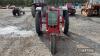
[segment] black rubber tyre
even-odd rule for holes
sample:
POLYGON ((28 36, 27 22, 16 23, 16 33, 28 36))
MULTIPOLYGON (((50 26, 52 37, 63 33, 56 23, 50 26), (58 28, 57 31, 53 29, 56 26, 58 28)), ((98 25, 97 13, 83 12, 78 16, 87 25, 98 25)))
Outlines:
POLYGON ((75 13, 71 13, 70 15, 75 15, 75 13))
POLYGON ((25 11, 23 11, 23 16, 25 13, 25 11))
POLYGON ((52 36, 51 39, 51 52, 54 56, 55 55, 57 51, 56 44, 56 36, 52 36))
POLYGON ((20 16, 21 16, 20 10, 18 13, 17 11, 17 15, 20 16))
POLYGON ((75 9, 71 9, 74 11, 70 14, 72 15, 75 15, 76 11, 75 9))
POLYGON ((15 8, 12 12, 13 16, 20 16, 21 15, 20 10, 16 9, 15 8))
POLYGON ((35 19, 35 23, 36 31, 39 36, 43 34, 42 33, 40 25, 41 13, 41 11, 37 11, 35 16, 36 18, 35 19))
POLYGON ((64 23, 64 34, 66 34, 67 36, 69 29, 69 18, 68 11, 66 10, 63 11, 64 23))
POLYGON ((13 16, 16 16, 16 12, 12 11, 13 16))

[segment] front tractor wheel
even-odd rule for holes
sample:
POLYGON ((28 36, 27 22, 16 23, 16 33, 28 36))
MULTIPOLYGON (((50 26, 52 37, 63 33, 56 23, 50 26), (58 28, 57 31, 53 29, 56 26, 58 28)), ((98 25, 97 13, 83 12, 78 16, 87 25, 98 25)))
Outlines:
POLYGON ((36 31, 38 35, 42 35, 41 27, 42 29, 41 24, 42 26, 41 21, 41 11, 37 11, 35 16, 36 18, 35 19, 35 23, 36 31))
POLYGON ((21 15, 20 10, 16 9, 15 11, 15 8, 12 12, 13 16, 20 16, 21 15))
POLYGON ((57 51, 56 44, 56 36, 52 36, 51 39, 51 52, 54 56, 55 55, 57 51))
POLYGON ((75 15, 76 11, 75 9, 72 9, 71 15, 75 15))
POLYGON ((81 14, 84 16, 91 16, 91 12, 90 11, 82 10, 81 9, 81 14))

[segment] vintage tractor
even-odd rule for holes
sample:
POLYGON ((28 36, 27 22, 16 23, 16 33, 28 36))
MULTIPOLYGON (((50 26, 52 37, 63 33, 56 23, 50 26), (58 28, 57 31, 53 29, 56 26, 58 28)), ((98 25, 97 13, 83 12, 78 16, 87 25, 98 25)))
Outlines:
POLYGON ((66 35, 68 34, 69 26, 69 20, 68 11, 66 6, 64 6, 61 8, 60 9, 58 4, 58 6, 52 5, 54 6, 48 5, 46 10, 45 17, 43 17, 43 12, 42 14, 43 9, 42 11, 43 7, 43 3, 42 6, 40 6, 36 7, 35 18, 35 23, 36 31, 39 36, 43 35, 43 31, 42 28, 45 28, 44 24, 45 26, 46 24, 46 29, 45 30, 46 34, 49 38, 50 42, 51 52, 52 54, 56 54, 57 48, 56 49, 57 45, 56 47, 57 42, 57 38, 59 38, 62 34, 62 32, 65 36, 66 35))
POLYGON ((85 16, 91 16, 96 15, 100 15, 100 0, 89 0, 89 1, 85 3, 81 11, 81 14, 85 16))
POLYGON ((12 11, 13 16, 20 16, 25 14, 25 11, 22 10, 22 8, 16 7, 14 7, 12 11))

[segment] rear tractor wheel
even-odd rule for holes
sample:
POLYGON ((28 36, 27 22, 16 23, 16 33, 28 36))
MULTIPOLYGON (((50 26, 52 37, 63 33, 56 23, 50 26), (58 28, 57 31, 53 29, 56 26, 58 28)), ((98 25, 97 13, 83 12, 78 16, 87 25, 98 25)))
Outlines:
POLYGON ((64 34, 67 35, 68 35, 69 27, 69 18, 68 11, 66 10, 63 11, 64 23, 64 34))
POLYGON ((42 29, 41 31, 42 26, 41 22, 42 22, 41 18, 42 20, 41 15, 41 11, 37 11, 35 16, 36 18, 35 19, 35 23, 36 31, 38 35, 42 35, 42 29))

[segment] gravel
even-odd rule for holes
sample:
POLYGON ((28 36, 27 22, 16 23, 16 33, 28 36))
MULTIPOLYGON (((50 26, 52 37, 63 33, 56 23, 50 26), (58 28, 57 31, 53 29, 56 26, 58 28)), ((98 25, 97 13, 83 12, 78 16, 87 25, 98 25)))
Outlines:
POLYGON ((19 17, 13 17, 11 13, 11 10, 7 10, 9 9, 4 10, 0 9, 0 56, 100 56, 100 37, 99 39, 100 33, 100 17, 85 17, 81 15, 80 14, 80 10, 78 10, 75 16, 70 16, 70 24, 69 35, 71 36, 63 36, 63 38, 58 39, 57 44, 57 51, 58 51, 55 55, 51 55, 49 43, 51 42, 45 37, 49 37, 47 36, 43 36, 41 37, 37 36, 36 32, 35 31, 34 21, 35 21, 30 12, 30 8, 29 10, 28 8, 24 10, 28 11, 26 13, 26 15, 19 17), (77 49, 81 49, 79 48, 84 48, 81 50, 87 50, 85 49, 91 50, 95 51, 91 53, 86 52, 88 53, 82 53, 77 49))
POLYGON ((13 17, 13 15, 11 13, 12 10, 6 9, 4 10, 0 9, 0 56, 52 56, 50 51, 46 45, 41 41, 40 36, 39 38, 35 32, 34 25, 34 20, 31 15, 30 10, 28 7, 27 9, 24 10, 27 10, 26 15, 24 15, 20 17, 13 17))

